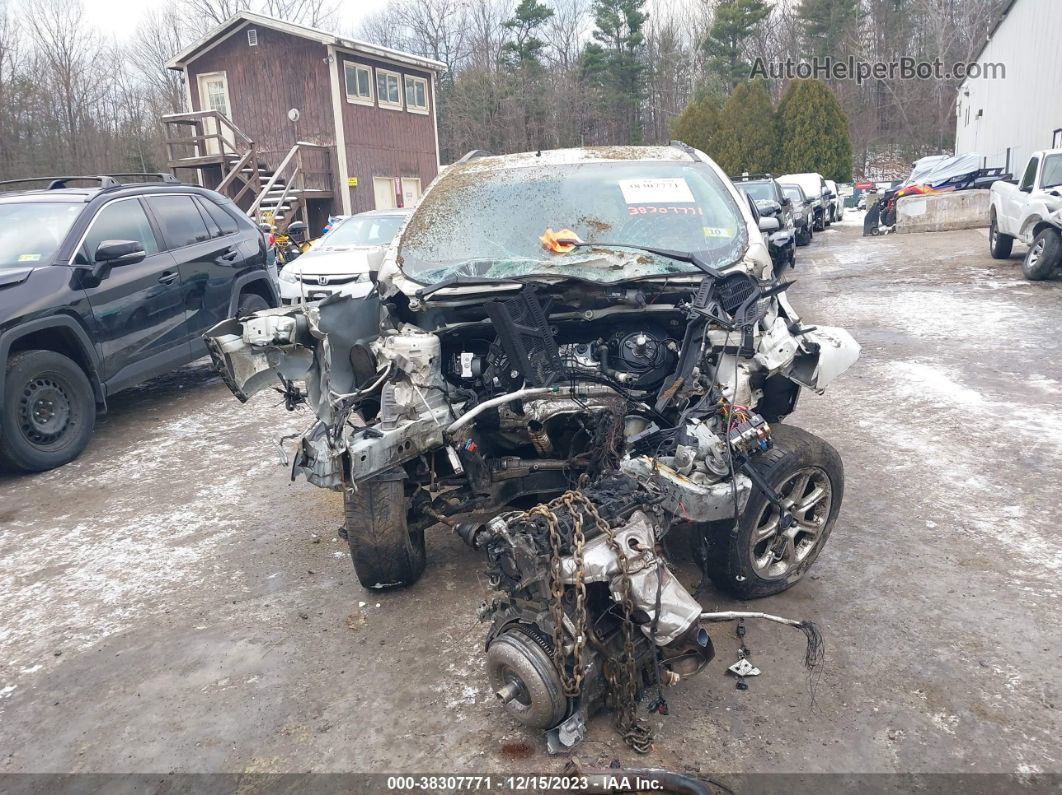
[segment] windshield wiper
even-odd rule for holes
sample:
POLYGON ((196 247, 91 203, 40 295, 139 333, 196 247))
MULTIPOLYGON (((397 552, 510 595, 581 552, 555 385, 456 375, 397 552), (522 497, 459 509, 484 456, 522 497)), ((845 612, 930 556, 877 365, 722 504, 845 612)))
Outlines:
POLYGON ((470 276, 459 274, 453 274, 441 280, 418 290, 415 295, 422 300, 426 299, 436 292, 447 287, 466 285, 479 286, 509 284, 519 287, 523 286, 523 283, 512 279, 498 279, 470 276))
POLYGON ((625 248, 642 251, 677 261, 689 263, 710 277, 716 279, 722 276, 719 270, 709 265, 695 253, 645 246, 641 245, 615 242, 586 242, 570 240, 564 240, 563 243, 578 248, 608 247, 615 248, 625 248))

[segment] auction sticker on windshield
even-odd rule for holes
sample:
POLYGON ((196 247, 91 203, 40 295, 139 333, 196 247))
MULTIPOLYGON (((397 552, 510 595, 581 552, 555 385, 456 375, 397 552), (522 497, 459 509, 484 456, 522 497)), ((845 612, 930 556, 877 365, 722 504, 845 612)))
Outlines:
POLYGON ((695 202, 694 197, 685 179, 679 178, 668 178, 664 179, 642 179, 618 180, 626 204, 655 204, 673 202, 695 202))

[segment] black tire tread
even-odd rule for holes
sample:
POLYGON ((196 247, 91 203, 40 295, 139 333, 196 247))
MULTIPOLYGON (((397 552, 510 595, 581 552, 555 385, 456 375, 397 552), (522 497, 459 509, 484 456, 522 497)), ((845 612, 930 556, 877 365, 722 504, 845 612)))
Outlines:
POLYGON ((991 256, 996 259, 1006 259, 1010 257, 1014 241, 1012 236, 1003 234, 998 231, 996 215, 994 209, 991 216, 991 226, 997 229, 994 242, 990 233, 989 240, 991 256))
MULTIPOLYGON (((1028 252, 1023 260, 1022 268, 1025 278, 1031 281, 1041 281, 1049 278, 1052 274, 1062 263, 1062 233, 1053 228, 1045 228, 1039 232, 1034 240, 1033 246, 1042 238, 1044 242, 1044 250, 1037 267, 1033 269, 1028 266, 1028 252)), ((1029 248, 1031 253, 1033 247, 1029 248)))
POLYGON ((402 480, 374 479, 358 484, 356 492, 346 491, 344 501, 346 534, 356 574, 362 585, 368 589, 381 590, 403 587, 413 584, 422 575, 426 562, 423 530, 410 533, 407 523, 407 509, 402 480))
POLYGON ((244 292, 239 297, 236 314, 237 318, 245 317, 255 312, 270 308, 269 303, 263 297, 256 293, 252 292, 244 292))
POLYGON ((89 443, 94 429, 96 407, 94 394, 88 377, 77 363, 60 353, 48 350, 26 350, 14 354, 6 361, 7 375, 4 386, 3 414, 0 418, 0 466, 13 470, 27 472, 37 472, 49 470, 67 463, 77 457, 89 443), (12 378, 12 374, 26 363, 38 360, 37 369, 51 367, 67 369, 75 387, 79 389, 83 403, 83 419, 80 432, 72 441, 71 445, 59 455, 34 450, 20 439, 11 421, 17 404, 13 397, 13 392, 21 378, 12 378))

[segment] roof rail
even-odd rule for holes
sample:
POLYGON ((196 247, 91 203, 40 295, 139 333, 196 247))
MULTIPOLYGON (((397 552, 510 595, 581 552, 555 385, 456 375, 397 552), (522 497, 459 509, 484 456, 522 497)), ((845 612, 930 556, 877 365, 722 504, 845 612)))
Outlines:
POLYGON ((731 176, 730 178, 732 182, 745 181, 756 181, 770 179, 775 179, 771 173, 755 173, 751 174, 747 172, 743 172, 741 175, 735 176, 731 176))
POLYGON ((161 183, 168 184, 181 184, 179 180, 172 174, 164 172, 130 172, 128 173, 119 173, 106 175, 115 178, 140 177, 149 177, 158 179, 161 183))
POLYGON ((51 176, 33 177, 5 180, 0 180, 0 187, 39 182, 47 182, 45 190, 53 190, 64 189, 68 187, 67 182, 77 181, 97 182, 102 190, 108 190, 118 188, 131 183, 124 183, 118 178, 139 177, 150 177, 158 179, 161 183, 170 184, 180 184, 178 180, 171 174, 159 172, 146 172, 142 173, 125 173, 105 175, 51 176))
POLYGON ((682 141, 676 140, 671 140, 669 146, 679 149, 690 156, 694 160, 699 162, 699 158, 696 153, 696 150, 691 146, 682 141))

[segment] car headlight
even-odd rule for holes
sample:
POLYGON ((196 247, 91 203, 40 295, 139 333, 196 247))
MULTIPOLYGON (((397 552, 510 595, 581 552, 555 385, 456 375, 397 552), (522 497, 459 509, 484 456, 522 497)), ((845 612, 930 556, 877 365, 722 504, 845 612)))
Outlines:
POLYGON ((281 269, 279 276, 280 281, 291 283, 297 283, 299 280, 298 276, 293 269, 286 269, 281 269))

